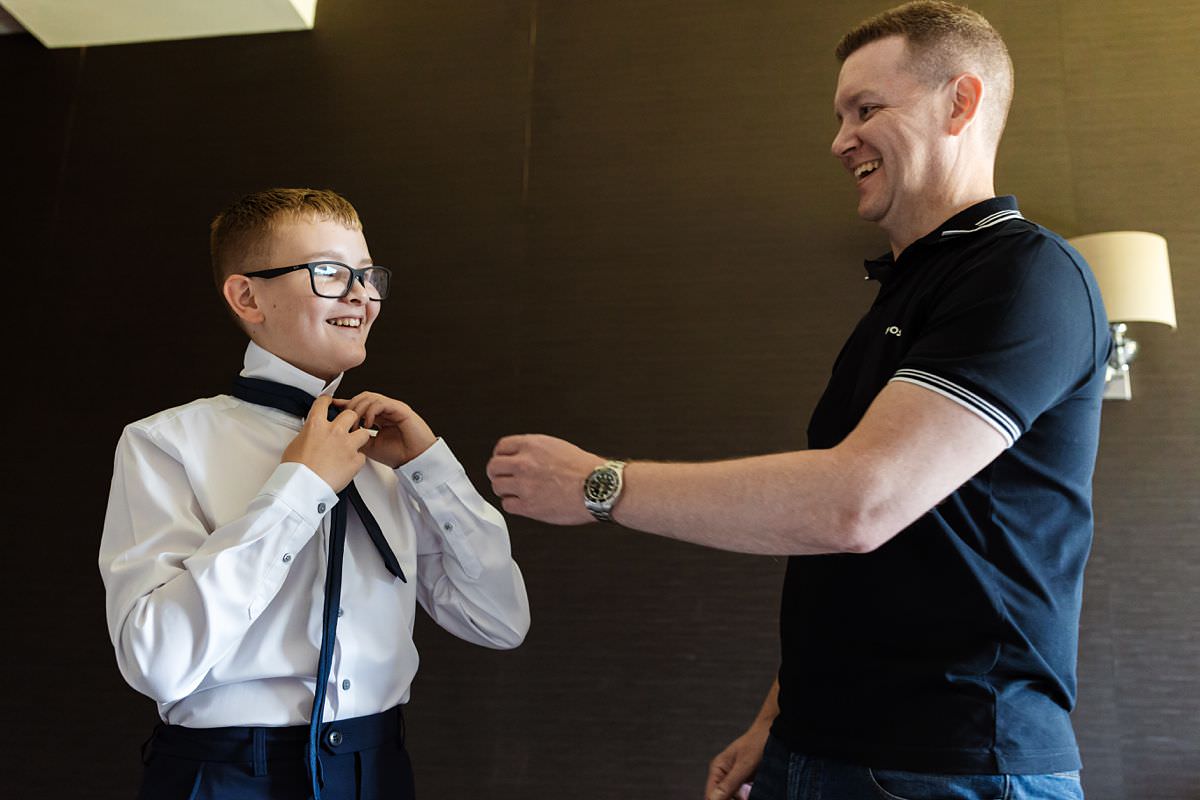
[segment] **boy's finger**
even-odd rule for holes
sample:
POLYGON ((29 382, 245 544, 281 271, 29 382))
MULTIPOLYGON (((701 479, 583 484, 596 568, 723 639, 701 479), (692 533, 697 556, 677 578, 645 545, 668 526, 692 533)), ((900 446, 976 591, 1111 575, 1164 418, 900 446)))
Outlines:
POLYGON ((334 403, 337 407, 342 408, 361 409, 365 403, 369 401, 369 393, 361 393, 350 398, 344 399, 334 399, 334 403))
POLYGON ((337 415, 332 422, 348 431, 353 429, 359 418, 359 413, 351 408, 347 408, 337 415))
POLYGON ((332 398, 326 395, 322 395, 317 397, 311 406, 310 411, 306 419, 305 424, 311 426, 327 420, 328 414, 328 409, 332 398))
POLYGON ((368 392, 361 392, 348 399, 334 401, 341 405, 359 405, 368 398, 374 393, 368 392))
POLYGON ((382 419, 391 424, 398 424, 404 421, 405 415, 403 412, 407 407, 402 404, 392 401, 387 398, 379 397, 371 406, 373 419, 377 420, 382 419))

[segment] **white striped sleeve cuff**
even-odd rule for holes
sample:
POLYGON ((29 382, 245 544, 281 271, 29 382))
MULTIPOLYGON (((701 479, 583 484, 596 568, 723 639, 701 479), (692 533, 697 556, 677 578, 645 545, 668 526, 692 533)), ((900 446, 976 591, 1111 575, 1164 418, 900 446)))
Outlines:
POLYGON ((1021 429, 1009 415, 976 394, 940 376, 914 369, 899 369, 888 382, 895 381, 905 382, 921 386, 946 397, 973 412, 999 432, 1006 442, 1006 447, 1011 447, 1021 434, 1021 429))

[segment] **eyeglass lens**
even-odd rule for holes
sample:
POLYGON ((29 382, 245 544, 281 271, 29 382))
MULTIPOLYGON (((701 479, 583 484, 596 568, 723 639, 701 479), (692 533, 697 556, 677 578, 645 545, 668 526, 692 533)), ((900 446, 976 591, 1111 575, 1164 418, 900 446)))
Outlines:
MULTIPOLYGON (((331 263, 320 263, 312 266, 313 285, 316 294, 323 297, 338 298, 346 296, 354 272, 348 267, 331 263)), ((384 268, 368 267, 361 271, 362 279, 368 298, 375 300, 381 300, 387 298, 389 285, 389 276, 384 268)))

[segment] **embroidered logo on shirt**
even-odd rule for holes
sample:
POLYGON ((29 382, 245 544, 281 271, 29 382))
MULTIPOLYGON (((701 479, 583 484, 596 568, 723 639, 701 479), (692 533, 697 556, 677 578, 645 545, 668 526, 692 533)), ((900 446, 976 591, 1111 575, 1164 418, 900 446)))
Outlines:
POLYGON ((900 328, 894 325, 889 327, 884 330, 885 335, 892 335, 898 337, 902 337, 902 332, 900 328))

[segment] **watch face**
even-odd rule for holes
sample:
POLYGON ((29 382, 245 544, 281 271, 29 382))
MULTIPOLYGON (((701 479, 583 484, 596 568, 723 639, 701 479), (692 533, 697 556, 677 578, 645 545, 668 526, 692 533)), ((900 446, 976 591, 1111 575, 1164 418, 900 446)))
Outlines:
POLYGON ((617 471, 609 467, 602 467, 595 470, 589 475, 584 484, 585 499, 595 502, 603 502, 611 499, 617 490, 619 482, 617 471))

